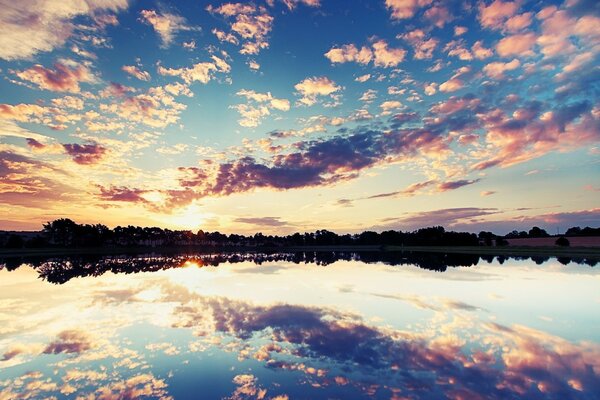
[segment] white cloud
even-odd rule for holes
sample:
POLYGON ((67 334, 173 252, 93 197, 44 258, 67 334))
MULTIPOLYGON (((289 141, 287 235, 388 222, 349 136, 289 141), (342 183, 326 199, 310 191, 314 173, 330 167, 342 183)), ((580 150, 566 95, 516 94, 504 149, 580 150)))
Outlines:
POLYGON ((96 0, 81 1, 77 0, 46 0, 42 1, 30 0, 19 0, 6 3, 0 8, 0 58, 7 60, 30 59, 39 52, 48 52, 63 45, 71 36, 76 27, 71 20, 81 16, 90 16, 100 12, 115 12, 128 8, 128 0, 112 0, 108 1, 96 0))

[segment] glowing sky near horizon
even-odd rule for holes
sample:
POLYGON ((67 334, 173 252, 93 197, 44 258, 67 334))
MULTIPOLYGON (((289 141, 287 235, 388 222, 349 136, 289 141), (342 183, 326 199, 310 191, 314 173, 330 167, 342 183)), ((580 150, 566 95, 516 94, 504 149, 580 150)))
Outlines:
POLYGON ((594 1, 486 1, 382 0, 372 1, 274 0, 234 3, 211 1, 60 0, 42 1, 27 0, 0 5, 0 184, 0 229, 40 229, 43 222, 66 216, 80 223, 128 224, 247 233, 258 231, 284 233, 325 228, 341 232, 371 229, 412 229, 441 224, 452 229, 507 231, 539 225, 553 232, 573 226, 600 226, 600 68, 600 5, 594 1))

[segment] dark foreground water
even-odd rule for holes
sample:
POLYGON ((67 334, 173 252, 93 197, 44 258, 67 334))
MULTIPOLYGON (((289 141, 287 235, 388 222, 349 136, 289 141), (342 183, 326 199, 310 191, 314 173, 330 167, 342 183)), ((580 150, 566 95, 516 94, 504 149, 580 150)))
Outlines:
POLYGON ((47 259, 0 260, 0 399, 275 399, 444 399, 511 398, 600 399, 600 272, 594 262, 583 260, 481 258, 469 255, 366 253, 298 253, 294 254, 230 254, 47 259))

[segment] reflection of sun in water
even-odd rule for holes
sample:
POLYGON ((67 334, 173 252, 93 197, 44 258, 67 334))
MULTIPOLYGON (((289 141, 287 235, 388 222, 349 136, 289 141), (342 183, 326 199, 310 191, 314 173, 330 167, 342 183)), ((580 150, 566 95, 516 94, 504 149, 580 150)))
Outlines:
POLYGON ((202 266, 198 263, 200 262, 188 260, 182 265, 182 267, 187 268, 199 268, 202 266))

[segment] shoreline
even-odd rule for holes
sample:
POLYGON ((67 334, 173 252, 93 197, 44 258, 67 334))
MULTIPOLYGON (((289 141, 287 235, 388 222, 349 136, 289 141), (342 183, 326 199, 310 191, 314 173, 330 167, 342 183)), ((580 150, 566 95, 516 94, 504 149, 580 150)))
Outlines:
POLYGON ((400 246, 394 245, 334 246, 295 246, 273 247, 234 247, 228 246, 218 247, 195 245, 183 246, 164 246, 106 247, 60 248, 0 249, 0 257, 11 258, 20 257, 86 255, 106 255, 160 253, 184 253, 189 252, 210 254, 217 253, 243 252, 248 253, 266 253, 320 252, 416 252, 449 253, 501 256, 534 256, 557 257, 588 258, 600 260, 600 247, 592 247, 506 246, 499 247, 477 246, 400 246))

